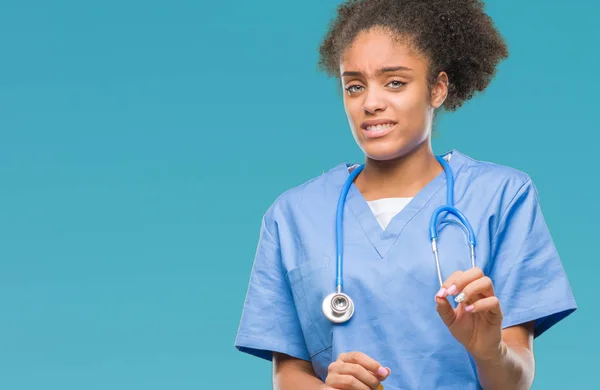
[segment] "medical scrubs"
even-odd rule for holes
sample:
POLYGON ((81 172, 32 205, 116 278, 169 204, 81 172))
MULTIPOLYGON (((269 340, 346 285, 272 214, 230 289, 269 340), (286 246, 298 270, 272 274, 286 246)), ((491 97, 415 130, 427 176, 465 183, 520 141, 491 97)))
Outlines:
MULTIPOLYGON (((475 364, 465 348, 452 337, 436 311, 434 297, 440 286, 429 239, 428 228, 432 212, 446 201, 446 179, 443 172, 426 185, 383 229, 360 192, 352 185, 347 197, 344 212, 344 290, 355 302, 355 312, 352 320, 343 324, 332 324, 322 314, 322 300, 335 289, 335 222, 337 201, 352 164, 342 163, 327 172, 283 193, 265 213, 235 345, 241 351, 270 360, 274 351, 312 362, 315 371, 322 380, 326 379, 328 366, 341 352, 362 351, 391 369, 391 375, 384 383, 386 389, 480 389, 475 364)), ((535 186, 526 174, 508 167, 475 160, 453 149, 447 156, 454 176, 454 204, 469 219, 477 238, 477 264, 492 280, 504 314, 503 328, 535 320, 535 337, 539 336, 577 308, 567 277, 543 216, 535 186)), ((467 270, 470 266, 469 250, 464 230, 453 215, 442 214, 439 219, 438 247, 443 280, 457 270, 467 270)))

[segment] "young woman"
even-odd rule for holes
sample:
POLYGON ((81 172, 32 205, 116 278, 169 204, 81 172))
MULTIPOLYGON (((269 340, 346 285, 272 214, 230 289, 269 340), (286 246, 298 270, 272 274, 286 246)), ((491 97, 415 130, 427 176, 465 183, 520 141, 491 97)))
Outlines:
POLYGON ((274 387, 279 390, 342 389, 346 390, 389 389, 529 389, 534 377, 533 340, 577 308, 569 284, 541 211, 535 187, 528 175, 511 168, 475 160, 455 150, 436 157, 431 146, 432 123, 438 110, 454 110, 490 83, 499 62, 507 56, 506 45, 478 0, 364 0, 342 3, 320 49, 320 66, 329 73, 338 77, 345 93, 343 101, 352 134, 365 156, 364 165, 344 163, 282 194, 265 213, 236 343, 240 350, 274 362, 274 387))

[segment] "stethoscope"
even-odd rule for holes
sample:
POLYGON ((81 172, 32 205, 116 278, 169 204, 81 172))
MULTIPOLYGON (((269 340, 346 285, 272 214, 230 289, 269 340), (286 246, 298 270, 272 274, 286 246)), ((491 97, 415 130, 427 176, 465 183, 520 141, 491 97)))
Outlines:
MULTIPOLYGON (((343 323, 349 320, 354 314, 354 304, 351 298, 342 291, 343 285, 343 214, 346 198, 349 190, 356 177, 363 171, 365 165, 359 165, 350 173, 341 191, 338 201, 336 213, 336 292, 330 294, 323 299, 322 310, 326 317, 333 323, 343 323)), ((454 179, 450 166, 443 157, 436 156, 437 161, 442 165, 445 173, 447 185, 446 200, 446 204, 437 208, 433 213, 430 220, 429 233, 432 249, 435 259, 440 288, 443 284, 439 260, 438 249, 436 243, 438 234, 437 231, 437 224, 438 216, 443 212, 447 212, 456 216, 466 229, 470 248, 471 266, 475 268, 475 251, 476 241, 474 232, 468 220, 463 213, 454 207, 454 179)))

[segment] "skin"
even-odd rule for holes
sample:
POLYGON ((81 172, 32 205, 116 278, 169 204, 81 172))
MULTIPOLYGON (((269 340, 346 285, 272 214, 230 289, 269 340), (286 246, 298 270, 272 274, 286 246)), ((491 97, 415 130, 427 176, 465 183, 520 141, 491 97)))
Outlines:
POLYGON ((354 183, 368 201, 386 197, 412 197, 443 170, 436 160, 431 147, 431 133, 434 111, 442 105, 447 95, 448 76, 443 71, 430 91, 426 81, 428 66, 428 60, 405 44, 396 44, 385 31, 373 30, 358 35, 353 44, 344 54, 340 68, 342 85, 345 90, 344 105, 354 139, 365 154, 365 168, 354 183), (367 138, 360 126, 365 120, 389 119, 397 123, 393 131, 382 138, 367 138), (407 68, 390 72, 378 73, 381 68, 405 67, 407 68))
MULTIPOLYGON (((342 86, 345 90, 344 105, 354 139, 365 154, 365 168, 356 179, 355 185, 367 201, 388 197, 413 197, 443 170, 432 151, 431 136, 434 113, 443 103, 448 93, 448 74, 440 71, 432 87, 427 84, 429 60, 410 45, 410 40, 394 40, 388 30, 375 28, 360 33, 341 58, 340 71, 342 86), (383 118, 395 122, 392 131, 379 138, 370 138, 361 127, 363 121, 383 118), (381 72, 387 68, 400 68, 381 72)), ((480 382, 484 389, 529 389, 533 381, 535 363, 533 352, 533 322, 502 329, 502 310, 491 281, 477 268, 464 272, 458 271, 447 279, 435 297, 437 313, 452 334, 469 352, 475 360, 480 382), (448 300, 462 292, 466 299, 453 310, 448 300)), ((278 353, 274 353, 274 389, 364 390, 377 389, 392 372, 372 358, 358 351, 341 354, 330 366, 325 383, 317 379, 310 363, 278 353)))

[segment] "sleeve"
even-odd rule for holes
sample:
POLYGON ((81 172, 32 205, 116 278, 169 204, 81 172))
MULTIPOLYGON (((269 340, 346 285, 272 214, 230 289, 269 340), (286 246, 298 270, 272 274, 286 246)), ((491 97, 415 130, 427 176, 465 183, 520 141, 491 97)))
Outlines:
POLYGON ((269 232, 270 220, 265 215, 263 219, 257 248, 235 343, 235 347, 240 351, 271 361, 273 352, 280 352, 304 360, 309 360, 309 356, 300 324, 292 294, 281 259, 281 253, 277 237, 269 232))
POLYGON ((498 230, 492 241, 492 265, 490 275, 504 315, 503 328, 535 320, 535 330, 534 337, 537 337, 576 310, 577 306, 566 274, 541 211, 537 191, 532 181, 528 180, 519 190, 508 206, 500 220, 498 230))

